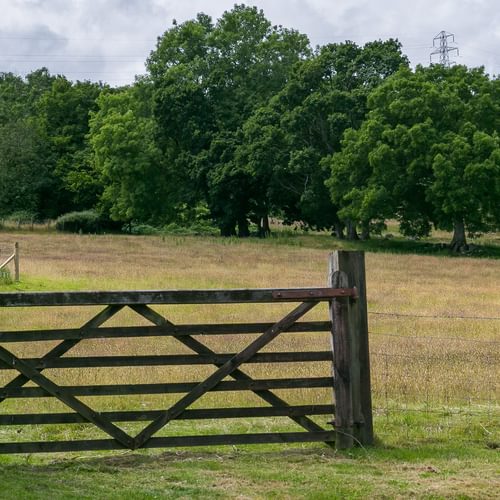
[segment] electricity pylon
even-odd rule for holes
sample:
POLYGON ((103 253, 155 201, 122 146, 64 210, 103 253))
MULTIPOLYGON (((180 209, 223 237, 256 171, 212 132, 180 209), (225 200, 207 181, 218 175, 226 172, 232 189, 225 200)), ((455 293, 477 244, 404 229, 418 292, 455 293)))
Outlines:
POLYGON ((456 51, 457 56, 459 54, 458 47, 450 47, 448 44, 448 39, 451 38, 451 42, 455 44, 454 34, 442 31, 436 35, 433 40, 433 46, 436 50, 432 51, 430 55, 430 62, 432 65, 433 61, 432 56, 438 54, 439 54, 439 64, 440 64, 446 67, 450 67, 450 65, 454 63, 450 61, 449 53, 456 51), (439 41, 439 46, 437 45, 437 41, 439 41))

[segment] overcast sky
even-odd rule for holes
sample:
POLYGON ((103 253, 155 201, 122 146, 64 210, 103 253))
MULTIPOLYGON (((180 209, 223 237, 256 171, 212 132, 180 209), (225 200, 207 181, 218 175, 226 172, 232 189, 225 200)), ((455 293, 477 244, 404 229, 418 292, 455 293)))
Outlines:
MULTIPOLYGON (((45 65, 53 74, 62 73, 72 80, 81 79, 100 80, 117 86, 133 82, 135 75, 144 73, 144 61, 155 45, 157 37, 170 27, 174 17, 179 23, 192 18, 199 12, 206 12, 215 20, 226 10, 231 9, 235 2, 225 0, 0 0, 0 72, 10 71, 22 75, 45 65)), ((263 9, 267 18, 273 23, 296 29, 308 35, 313 46, 350 39, 360 44, 376 39, 399 38, 412 64, 428 64, 434 36, 443 30, 454 34, 460 56, 452 58, 458 63, 474 66, 484 65, 490 74, 500 75, 500 0, 257 0, 246 3, 263 9)))

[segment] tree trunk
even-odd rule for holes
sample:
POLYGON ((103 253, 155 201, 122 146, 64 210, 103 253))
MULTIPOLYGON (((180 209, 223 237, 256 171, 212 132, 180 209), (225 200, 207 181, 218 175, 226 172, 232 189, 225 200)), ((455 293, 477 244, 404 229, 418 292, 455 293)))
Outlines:
POLYGON ((361 236, 361 240, 366 240, 370 239, 370 229, 369 224, 367 221, 366 223, 362 223, 361 236))
POLYGON ((248 220, 247 221, 246 217, 243 217, 238 220, 238 236, 241 237, 248 237, 250 236, 248 220))
POLYGON ((226 237, 234 236, 236 235, 235 224, 234 222, 229 222, 225 223, 220 226, 220 230, 221 236, 226 237))
POLYGON ((347 229, 347 239, 350 240, 359 240, 359 237, 356 230, 356 224, 351 221, 347 221, 346 225, 347 229))
POLYGON ((454 230, 452 240, 450 244, 451 251, 458 252, 468 249, 466 238, 464 222, 463 220, 459 220, 454 222, 454 230))
POLYGON ((269 218, 267 214, 265 214, 262 218, 262 234, 264 238, 270 236, 271 232, 269 222, 269 218))
POLYGON ((269 224, 269 218, 267 214, 266 214, 261 217, 257 217, 256 221, 258 228, 258 237, 260 238, 264 238, 269 237, 271 232, 269 224))
POLYGON ((339 221, 334 224, 334 233, 331 235, 335 235, 337 238, 342 240, 345 239, 344 231, 345 225, 340 221, 339 221))

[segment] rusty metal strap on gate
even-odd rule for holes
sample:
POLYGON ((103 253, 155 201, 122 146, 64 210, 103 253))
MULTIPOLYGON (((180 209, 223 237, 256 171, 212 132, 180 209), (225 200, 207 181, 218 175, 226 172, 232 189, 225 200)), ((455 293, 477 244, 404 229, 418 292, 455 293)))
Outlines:
POLYGON ((321 300, 326 300, 339 297, 345 297, 358 298, 358 291, 356 287, 351 288, 322 288, 300 289, 276 291, 272 293, 273 298, 278 299, 296 299, 299 301, 307 301, 308 299, 321 300))

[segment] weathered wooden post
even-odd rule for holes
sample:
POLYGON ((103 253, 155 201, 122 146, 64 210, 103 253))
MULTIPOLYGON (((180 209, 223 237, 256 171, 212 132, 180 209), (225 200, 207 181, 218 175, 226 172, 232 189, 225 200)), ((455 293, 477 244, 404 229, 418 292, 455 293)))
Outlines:
POLYGON ((328 284, 334 288, 356 288, 359 296, 354 299, 347 297, 334 298, 331 303, 333 366, 335 405, 335 428, 338 433, 336 437, 336 445, 339 449, 352 447, 354 444, 369 445, 373 443, 373 431, 369 355, 367 308, 364 252, 352 251, 336 251, 330 254, 328 284))
POLYGON ((19 283, 20 279, 20 272, 19 251, 19 243, 17 242, 15 243, 14 256, 14 270, 15 268, 14 276, 15 274, 14 281, 19 283))
POLYGON ((0 260, 0 269, 4 268, 6 266, 12 261, 14 261, 14 279, 17 283, 19 280, 19 244, 16 242, 15 244, 14 253, 7 258, 3 263, 0 260))

